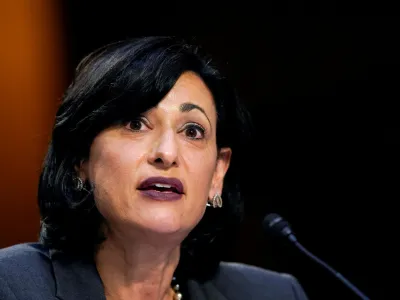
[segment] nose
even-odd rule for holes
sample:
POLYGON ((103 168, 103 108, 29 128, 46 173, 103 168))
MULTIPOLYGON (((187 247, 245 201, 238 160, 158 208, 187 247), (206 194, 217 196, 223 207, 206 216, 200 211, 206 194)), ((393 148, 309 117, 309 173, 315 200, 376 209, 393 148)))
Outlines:
POLYGON ((175 137, 174 132, 171 130, 164 132, 155 140, 148 159, 149 163, 159 168, 166 169, 178 165, 178 146, 175 137))

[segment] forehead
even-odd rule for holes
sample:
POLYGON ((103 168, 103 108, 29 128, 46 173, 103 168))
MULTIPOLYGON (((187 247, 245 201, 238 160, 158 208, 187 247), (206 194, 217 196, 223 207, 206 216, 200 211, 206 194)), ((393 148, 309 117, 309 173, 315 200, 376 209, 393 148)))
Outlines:
POLYGON ((184 72, 179 78, 176 83, 166 96, 162 100, 157 106, 157 108, 168 110, 175 110, 179 109, 180 105, 184 103, 191 103, 199 106, 210 116, 216 115, 215 108, 214 99, 212 93, 202 79, 196 74, 192 72, 184 72))

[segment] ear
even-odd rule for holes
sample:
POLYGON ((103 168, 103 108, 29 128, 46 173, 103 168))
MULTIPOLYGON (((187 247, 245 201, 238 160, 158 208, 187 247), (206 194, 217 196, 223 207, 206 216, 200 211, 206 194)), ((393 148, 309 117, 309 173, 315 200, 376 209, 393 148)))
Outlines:
POLYGON ((87 165, 87 161, 85 160, 81 160, 79 164, 80 165, 75 165, 74 168, 78 177, 79 177, 85 182, 88 178, 87 165))
POLYGON ((218 154, 215 171, 213 176, 212 181, 211 187, 209 195, 209 199, 212 199, 217 192, 220 196, 222 193, 224 177, 229 167, 232 153, 232 150, 229 148, 221 148, 218 154))

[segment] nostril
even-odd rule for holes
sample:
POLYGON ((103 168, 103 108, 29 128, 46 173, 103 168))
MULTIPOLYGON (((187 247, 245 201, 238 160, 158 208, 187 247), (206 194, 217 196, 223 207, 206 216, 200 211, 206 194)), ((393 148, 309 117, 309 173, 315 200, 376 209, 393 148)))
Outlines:
POLYGON ((161 167, 163 168, 168 167, 177 166, 177 164, 176 160, 171 157, 169 157, 165 155, 156 155, 158 156, 149 157, 149 163, 158 166, 156 167, 161 167))
POLYGON ((160 158, 158 158, 154 161, 157 163, 163 163, 163 160, 160 158))

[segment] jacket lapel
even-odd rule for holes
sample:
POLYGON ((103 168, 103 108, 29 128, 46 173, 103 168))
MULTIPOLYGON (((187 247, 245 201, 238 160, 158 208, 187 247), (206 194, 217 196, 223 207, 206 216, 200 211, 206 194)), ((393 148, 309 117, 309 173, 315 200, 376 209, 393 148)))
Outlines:
POLYGON ((211 281, 208 281, 204 283, 198 283, 197 281, 189 280, 188 284, 188 288, 190 296, 190 299, 195 300, 228 300, 217 288, 211 281))
POLYGON ((56 285, 56 298, 64 300, 74 300, 78 299, 87 300, 106 300, 104 293, 104 289, 101 280, 94 263, 68 258, 67 256, 59 252, 51 250, 50 252, 50 256, 53 266, 56 285))

